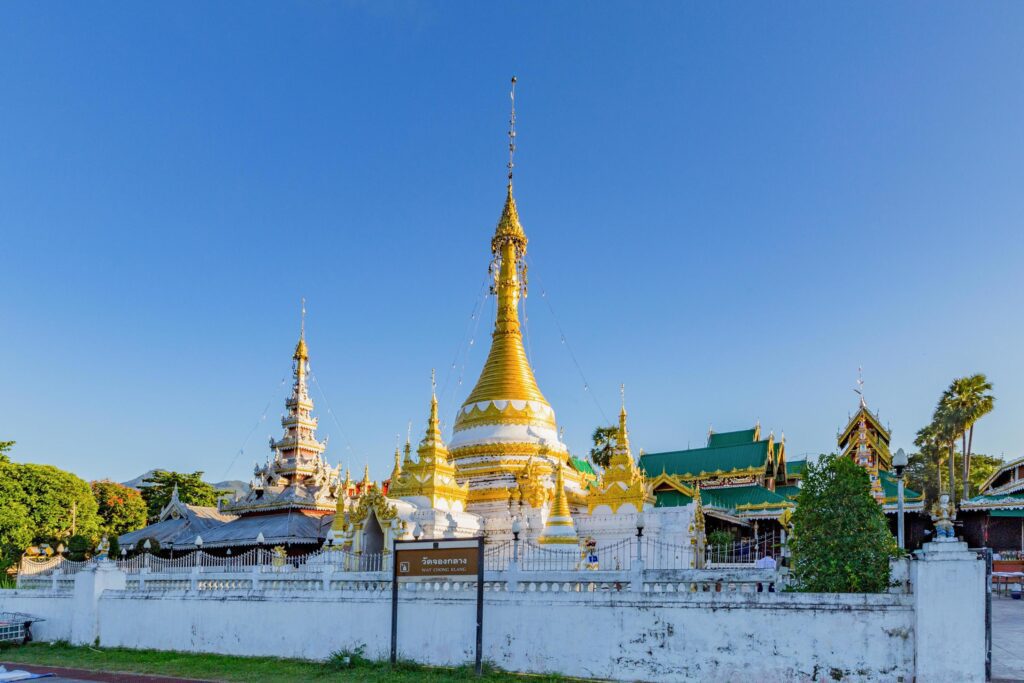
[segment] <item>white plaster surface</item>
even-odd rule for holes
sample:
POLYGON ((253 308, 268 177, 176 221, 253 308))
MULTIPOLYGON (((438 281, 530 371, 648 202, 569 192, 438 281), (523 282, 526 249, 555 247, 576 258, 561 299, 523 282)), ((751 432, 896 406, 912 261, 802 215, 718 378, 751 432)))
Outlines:
MULTIPOLYGON (((872 595, 753 592, 751 578, 742 572, 715 580, 715 570, 685 573, 673 571, 573 572, 494 574, 485 587, 484 657, 505 669, 621 680, 670 681, 738 680, 749 681, 832 680, 855 681, 972 681, 984 678, 984 569, 973 553, 954 547, 924 553, 910 566, 911 591, 872 595), (698 577, 712 578, 692 592, 698 577)), ((145 578, 150 590, 126 590, 125 575, 115 570, 78 573, 74 593, 38 590, 0 591, 0 608, 46 617, 34 632, 39 639, 139 648, 324 659, 335 651, 365 646, 367 657, 387 658, 390 644, 390 585, 384 574, 367 573, 342 579, 332 573, 260 575, 261 590, 247 590, 256 574, 223 580, 197 573, 145 578)), ((462 664, 473 660, 475 593, 470 584, 447 583, 402 589, 399 613, 399 650, 402 657, 433 664, 462 664)))

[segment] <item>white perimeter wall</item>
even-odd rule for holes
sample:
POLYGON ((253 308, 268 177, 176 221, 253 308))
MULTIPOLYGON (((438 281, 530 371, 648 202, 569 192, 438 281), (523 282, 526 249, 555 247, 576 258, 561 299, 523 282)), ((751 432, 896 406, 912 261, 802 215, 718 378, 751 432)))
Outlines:
MULTIPOLYGON (((846 680, 910 680, 914 655, 912 597, 904 595, 822 595, 757 593, 711 593, 649 596, 540 593, 489 594, 485 596, 484 657, 504 669, 630 680, 788 680, 830 677, 834 669, 846 680)), ((249 655, 265 655, 321 659, 338 650, 364 646, 370 658, 387 659, 390 645, 390 594, 328 593, 307 595, 154 593, 118 592, 106 592, 99 602, 99 638, 101 645, 249 655)), ((461 664, 474 661, 475 600, 468 596, 402 596, 399 612, 399 656, 433 664, 461 664)))

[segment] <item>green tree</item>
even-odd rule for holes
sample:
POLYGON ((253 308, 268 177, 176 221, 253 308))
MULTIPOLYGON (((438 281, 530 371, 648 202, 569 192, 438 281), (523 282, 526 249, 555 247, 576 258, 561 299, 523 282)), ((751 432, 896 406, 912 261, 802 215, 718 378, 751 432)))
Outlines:
POLYGON ((87 482, 71 473, 50 465, 26 464, 16 465, 13 473, 15 480, 21 488, 21 502, 28 510, 29 519, 33 522, 36 540, 63 539, 73 535, 79 535, 92 541, 98 540, 101 526, 97 503, 87 482))
POLYGON ((979 373, 969 376, 954 379, 947 390, 943 394, 941 401, 946 407, 948 414, 954 419, 961 438, 962 468, 961 477, 964 499, 969 498, 971 491, 971 477, 973 434, 975 423, 994 409, 995 398, 989 393, 994 387, 984 374, 979 373))
POLYGON ((162 510, 169 502, 176 485, 178 489, 178 496, 182 503, 199 506, 216 506, 219 496, 225 494, 202 480, 203 472, 183 473, 158 470, 144 480, 141 495, 146 504, 149 523, 157 521, 162 510))
POLYGON ((147 505, 139 491, 108 480, 91 482, 90 486, 98 505, 98 513, 102 520, 102 531, 112 538, 145 527, 147 518, 147 505))
POLYGON ((957 500, 956 495, 957 482, 956 469, 956 441, 963 433, 963 423, 960 414, 953 405, 941 398, 933 414, 932 428, 936 438, 947 450, 946 463, 948 470, 948 478, 946 482, 946 488, 954 505, 957 500))
POLYGON ((938 496, 944 490, 943 468, 947 455, 946 445, 942 440, 941 432, 933 422, 918 431, 914 443, 918 449, 917 453, 911 454, 908 459, 908 466, 905 474, 907 486, 925 494, 928 510, 932 503, 938 500, 938 496))
POLYGON ((889 531, 883 510, 870 493, 870 481, 867 472, 850 459, 833 454, 819 458, 818 463, 808 463, 793 518, 793 537, 790 543, 793 575, 799 590, 810 592, 882 592, 888 588, 890 577, 889 559, 898 553, 895 539, 889 531))
POLYGON ((608 465, 615 449, 618 430, 617 426, 600 426, 594 429, 592 436, 593 447, 590 450, 590 458, 592 463, 602 468, 606 468, 608 465))
POLYGON ((22 502, 22 491, 14 476, 17 466, 9 461, 7 454, 14 442, 0 442, 0 576, 9 567, 17 562, 24 551, 32 542, 35 534, 35 528, 30 518, 28 509, 22 502))

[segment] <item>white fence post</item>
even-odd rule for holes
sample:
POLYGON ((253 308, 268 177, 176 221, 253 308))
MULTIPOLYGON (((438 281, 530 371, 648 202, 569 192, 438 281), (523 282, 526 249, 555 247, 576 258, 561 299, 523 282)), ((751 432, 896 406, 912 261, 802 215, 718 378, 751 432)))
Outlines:
POLYGON ((916 675, 919 681, 985 681, 985 563, 962 542, 930 542, 914 553, 917 560, 912 563, 911 576, 914 597, 915 619, 916 675))
POLYGON ((71 643, 78 645, 92 645, 99 637, 98 605, 100 597, 105 590, 124 590, 126 586, 126 574, 109 561, 101 561, 84 568, 75 575, 71 619, 71 643))

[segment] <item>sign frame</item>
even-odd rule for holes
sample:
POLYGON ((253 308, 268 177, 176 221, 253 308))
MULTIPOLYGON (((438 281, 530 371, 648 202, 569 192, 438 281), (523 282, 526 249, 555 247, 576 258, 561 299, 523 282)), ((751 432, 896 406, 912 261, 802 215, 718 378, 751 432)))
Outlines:
MULTIPOLYGON (((483 536, 464 538, 449 538, 417 540, 394 540, 392 550, 392 599, 391 622, 391 641, 390 660, 393 665, 397 662, 397 633, 399 570, 399 552, 406 551, 421 550, 426 552, 457 549, 476 549, 477 570, 476 575, 477 584, 475 650, 475 670, 477 675, 482 675, 482 643, 485 551, 483 536)), ((436 574, 419 574, 402 578, 406 580, 427 580, 437 578, 445 578, 449 579, 466 578, 467 574, 440 572, 436 574)))

